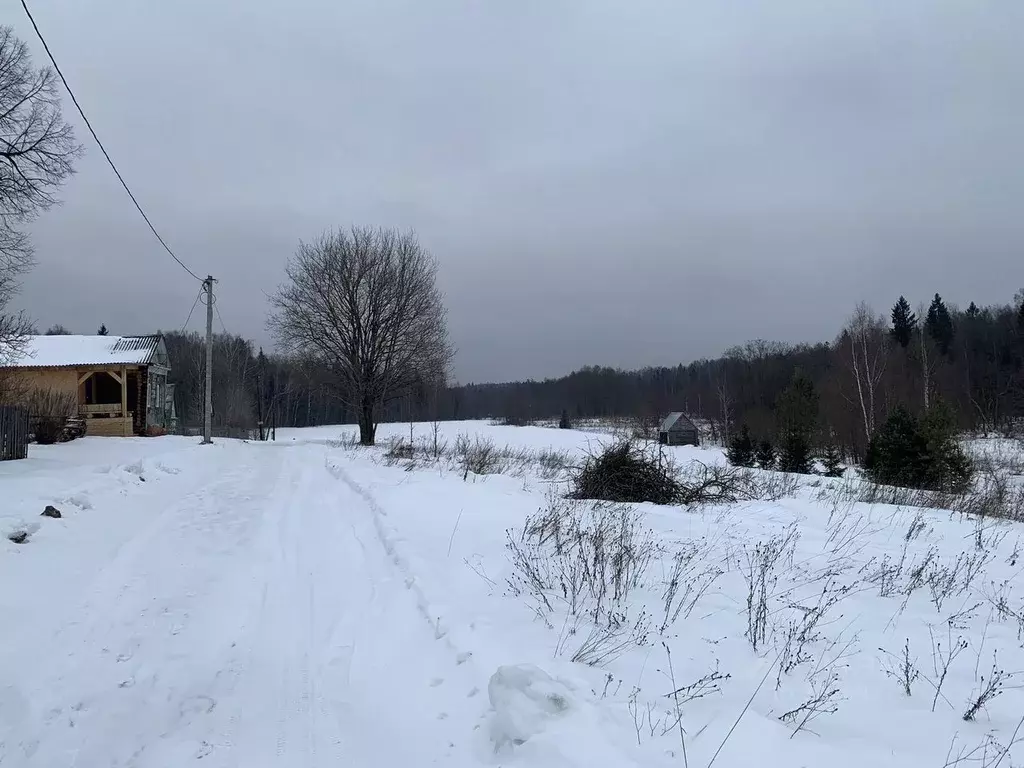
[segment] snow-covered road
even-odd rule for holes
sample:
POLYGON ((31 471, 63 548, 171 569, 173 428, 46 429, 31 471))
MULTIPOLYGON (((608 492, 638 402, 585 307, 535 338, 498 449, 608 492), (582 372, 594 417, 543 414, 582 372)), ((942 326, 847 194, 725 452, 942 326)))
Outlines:
POLYGON ((0 659, 5 676, 0 692, 0 763, 18 766, 172 766, 200 758, 209 766, 461 765, 478 763, 473 740, 487 704, 471 659, 446 644, 417 605, 410 577, 389 556, 373 522, 374 512, 342 468, 329 462, 324 445, 268 445, 210 448, 201 462, 191 450, 186 471, 162 464, 166 472, 145 482, 129 483, 112 503, 127 505, 146 520, 115 531, 108 557, 78 562, 76 581, 41 585, 41 599, 52 593, 55 604, 33 613, 34 626, 3 635, 0 659))

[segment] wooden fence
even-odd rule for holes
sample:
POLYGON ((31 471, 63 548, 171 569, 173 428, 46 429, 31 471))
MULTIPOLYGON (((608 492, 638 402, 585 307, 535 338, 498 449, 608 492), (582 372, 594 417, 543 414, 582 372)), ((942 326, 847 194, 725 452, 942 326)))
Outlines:
POLYGON ((24 409, 11 406, 0 406, 0 461, 22 459, 27 458, 29 438, 29 421, 28 412, 24 409))

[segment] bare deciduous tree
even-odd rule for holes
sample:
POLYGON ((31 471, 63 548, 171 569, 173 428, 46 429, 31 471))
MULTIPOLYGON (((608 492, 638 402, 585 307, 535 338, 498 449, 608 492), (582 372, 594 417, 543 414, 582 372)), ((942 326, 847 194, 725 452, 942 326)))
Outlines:
POLYGON ((330 368, 338 394, 357 410, 361 444, 373 444, 379 407, 418 386, 435 385, 444 380, 452 354, 448 338, 445 307, 436 284, 436 262, 412 234, 383 229, 354 228, 350 231, 328 232, 312 243, 302 243, 286 269, 287 281, 271 299, 273 310, 269 324, 280 344, 290 352, 307 355, 330 368))
POLYGON ((847 399, 856 404, 861 413, 866 438, 869 442, 874 431, 876 414, 876 393, 885 371, 888 336, 885 318, 875 315, 865 302, 860 302, 846 326, 841 333, 837 345, 853 377, 853 395, 846 395, 847 399))
POLYGON ((7 307, 17 292, 20 278, 33 264, 32 249, 22 226, 56 202, 56 189, 73 171, 73 162, 82 149, 75 141, 72 128, 63 120, 55 74, 48 68, 37 69, 33 67, 27 46, 14 35, 10 26, 0 26, 0 361, 20 354, 31 326, 24 314, 8 312, 7 307))

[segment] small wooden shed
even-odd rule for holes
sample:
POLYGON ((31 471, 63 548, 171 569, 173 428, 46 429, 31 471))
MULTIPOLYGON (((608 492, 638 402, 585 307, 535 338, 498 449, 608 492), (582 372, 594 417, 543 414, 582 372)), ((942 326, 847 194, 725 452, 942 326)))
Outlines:
POLYGON ((693 422, 682 412, 672 412, 662 423, 659 432, 659 443, 665 445, 691 445, 695 446, 699 444, 698 430, 693 422))
POLYGON ((106 436, 145 435, 150 426, 167 426, 167 377, 170 369, 166 347, 161 335, 115 337, 97 336, 54 335, 29 337, 24 349, 17 358, 0 367, 23 390, 49 390, 74 396, 79 415, 85 420, 87 435, 106 436))

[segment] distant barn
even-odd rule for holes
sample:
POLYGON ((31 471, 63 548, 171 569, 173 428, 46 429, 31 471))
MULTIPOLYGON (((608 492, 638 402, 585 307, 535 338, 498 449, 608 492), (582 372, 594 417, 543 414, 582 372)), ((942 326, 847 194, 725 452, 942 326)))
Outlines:
POLYGON ((659 443, 665 445, 698 445, 698 430, 692 421, 682 412, 672 412, 662 423, 659 432, 659 443))

